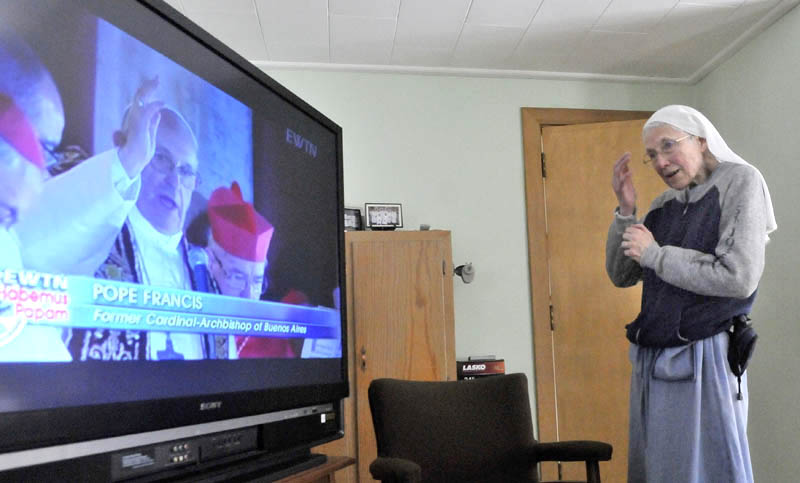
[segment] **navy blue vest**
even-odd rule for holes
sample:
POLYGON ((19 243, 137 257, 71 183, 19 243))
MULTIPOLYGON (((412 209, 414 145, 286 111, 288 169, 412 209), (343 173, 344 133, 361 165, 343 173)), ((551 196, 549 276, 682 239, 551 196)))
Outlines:
MULTIPOLYGON (((626 327, 627 338, 632 342, 645 346, 665 347, 682 345, 697 340, 706 338, 728 329, 733 324, 732 317, 749 313, 756 296, 756 291, 745 299, 699 295, 672 285, 660 279, 652 269, 642 268, 643 290, 641 311, 637 318, 626 327)), ((720 193, 714 185, 699 201, 687 204, 675 199, 668 201, 662 206, 649 212, 643 223, 653 234, 660 246, 676 246, 713 254, 719 242, 719 230, 721 214, 720 193)), ((720 263, 716 260, 710 263, 720 263)))

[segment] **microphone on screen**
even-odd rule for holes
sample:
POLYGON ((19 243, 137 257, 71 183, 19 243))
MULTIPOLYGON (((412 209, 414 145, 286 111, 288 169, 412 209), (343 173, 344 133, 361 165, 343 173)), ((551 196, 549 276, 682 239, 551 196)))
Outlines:
POLYGON ((188 251, 188 258, 195 284, 195 291, 206 292, 206 293, 210 292, 208 280, 209 280, 209 273, 208 266, 209 260, 205 249, 197 246, 192 246, 188 251))

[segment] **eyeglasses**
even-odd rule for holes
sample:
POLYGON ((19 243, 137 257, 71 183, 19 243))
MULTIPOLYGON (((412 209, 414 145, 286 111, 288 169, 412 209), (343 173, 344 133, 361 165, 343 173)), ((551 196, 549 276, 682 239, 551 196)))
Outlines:
POLYGON ((40 140, 40 144, 45 161, 45 166, 48 167, 58 164, 60 158, 59 153, 57 150, 57 145, 40 140))
POLYGON ((674 140, 670 139, 662 139, 660 148, 647 150, 642 161, 644 164, 648 164, 652 162, 655 162, 659 154, 663 156, 669 156, 674 152, 680 142, 692 136, 690 133, 680 138, 674 140))
POLYGON ((256 293, 261 294, 265 293, 268 287, 268 283, 266 278, 262 276, 258 276, 248 279, 247 275, 238 271, 233 271, 229 272, 225 267, 220 259, 214 251, 215 250, 210 250, 215 261, 221 269, 227 283, 235 292, 242 292, 247 286, 251 294, 252 293, 256 293))
POLYGON ((0 203, 0 227, 7 229, 14 225, 17 221, 17 212, 16 208, 0 203))
POLYGON ((183 186, 188 189, 195 189, 200 183, 199 173, 193 169, 190 165, 186 164, 177 165, 169 152, 161 148, 157 148, 150 162, 150 163, 156 170, 163 174, 170 174, 176 170, 180 181, 183 186))

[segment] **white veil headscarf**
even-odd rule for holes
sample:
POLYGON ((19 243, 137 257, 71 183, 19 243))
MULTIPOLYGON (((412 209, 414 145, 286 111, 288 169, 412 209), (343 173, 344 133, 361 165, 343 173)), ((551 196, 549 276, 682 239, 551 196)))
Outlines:
POLYGON ((665 123, 689 134, 706 139, 709 150, 719 162, 729 162, 748 165, 754 168, 760 178, 765 198, 766 218, 765 234, 768 241, 769 234, 777 229, 777 225, 769 191, 766 183, 760 171, 731 150, 715 127, 702 113, 691 107, 680 105, 668 105, 655 112, 646 122, 643 129, 647 130, 653 123, 665 123))

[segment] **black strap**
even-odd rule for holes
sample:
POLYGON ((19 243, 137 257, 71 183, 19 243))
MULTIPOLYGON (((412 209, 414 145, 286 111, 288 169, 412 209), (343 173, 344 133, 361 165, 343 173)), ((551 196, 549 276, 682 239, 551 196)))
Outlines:
POLYGON ((127 223, 124 223, 121 231, 124 254, 132 273, 133 279, 133 283, 141 284, 136 266, 136 258, 130 231, 127 223))

